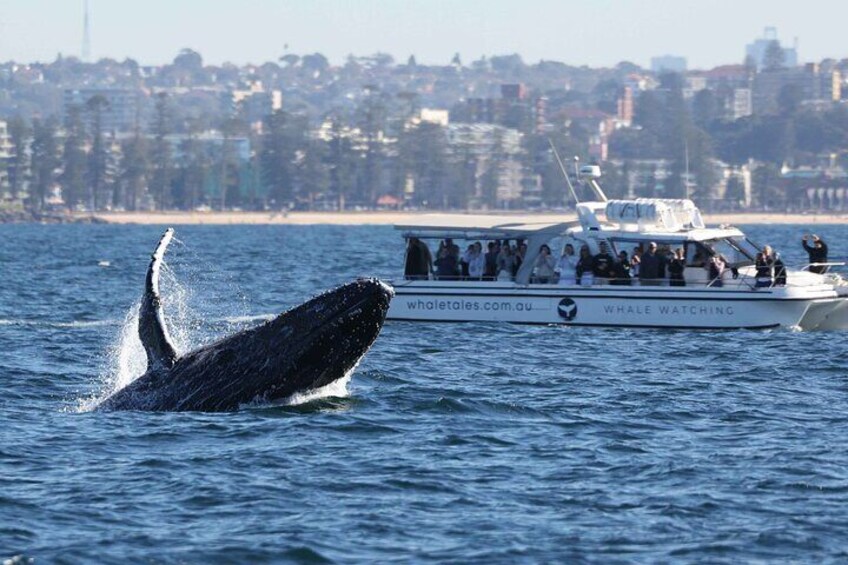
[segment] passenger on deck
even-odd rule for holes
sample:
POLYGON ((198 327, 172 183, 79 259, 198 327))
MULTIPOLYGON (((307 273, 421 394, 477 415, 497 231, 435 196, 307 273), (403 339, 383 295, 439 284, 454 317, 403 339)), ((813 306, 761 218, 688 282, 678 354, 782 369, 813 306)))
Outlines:
POLYGON ((712 256, 707 263, 708 277, 709 281, 708 286, 713 287, 723 287, 723 282, 722 277, 726 266, 726 262, 723 256, 718 254, 712 256))
POLYGON ((447 246, 443 246, 440 250, 437 258, 434 264, 436 268, 436 280, 457 280, 457 269, 458 267, 456 259, 447 246))
POLYGON ((583 244, 581 247, 579 259, 576 266, 577 284, 584 286, 592 286, 594 282, 594 277, 593 273, 594 265, 594 260, 590 252, 588 245, 583 244))
POLYGON ((642 250, 641 246, 636 246, 638 247, 634 247, 632 256, 630 260, 630 269, 631 277, 638 279, 640 275, 641 259, 642 254, 642 250))
POLYGON ((445 246, 454 257, 458 260, 460 252, 459 246, 455 244, 451 238, 447 238, 445 241, 445 246))
POLYGON ((551 254, 550 247, 546 244, 541 245, 534 267, 536 282, 542 284, 548 284, 553 282, 554 276, 555 261, 551 254))
POLYGON ((661 272, 661 260, 657 253, 657 244, 651 241, 648 246, 648 250, 642 255, 640 264, 639 273, 640 284, 643 286, 657 286, 661 284, 661 280, 665 274, 661 272))
POLYGON ((461 273, 460 268, 460 249, 458 245, 454 244, 452 239, 448 238, 445 241, 445 246, 454 261, 456 266, 454 275, 458 278, 461 273))
POLYGON ((599 284, 607 284, 608 280, 612 278, 613 272, 614 259, 608 251, 607 244, 604 242, 600 242, 599 247, 599 253, 594 256, 593 275, 599 284))
POLYGON ((675 287, 681 287, 685 286, 684 272, 686 264, 684 250, 683 248, 677 248, 668 264, 668 267, 670 286, 675 287))
POLYGON ((516 245, 515 260, 515 264, 513 270, 513 276, 517 276, 517 274, 526 256, 527 247, 526 243, 522 242, 519 240, 516 245))
POLYGON ((467 247, 460 260, 460 275, 463 280, 469 278, 469 260, 470 256, 474 251, 474 244, 469 244, 467 247))
POLYGON ((515 256, 510 247, 509 242, 505 240, 501 246, 500 252, 497 258, 497 280, 502 281, 508 281, 512 280, 515 263, 515 256))
POLYGON ((433 267, 433 261, 432 256, 427 245, 417 238, 409 238, 406 258, 405 275, 406 279, 428 279, 433 267))
POLYGON ((618 256, 618 261, 615 262, 613 266, 613 278, 610 282, 611 285, 619 285, 626 286, 631 284, 631 268, 626 251, 621 251, 618 256))
POLYGON ((771 248, 766 246, 762 252, 757 253, 755 261, 755 269, 756 273, 755 278, 755 288, 767 288, 772 287, 774 274, 773 262, 771 258, 771 248))
POLYGON ((559 275, 558 284, 564 286, 577 284, 576 277, 576 270, 577 260, 574 255, 574 249, 571 243, 565 245, 562 255, 558 261, 555 270, 559 275))
POLYGON ((482 279, 485 268, 485 259, 482 250, 482 244, 478 241, 473 244, 467 258, 468 270, 469 275, 468 276, 469 280, 478 281, 482 279))
MULTIPOLYGON (((819 236, 813 234, 802 236, 802 246, 808 254, 810 263, 826 263, 828 260, 828 246, 819 236), (811 246, 808 242, 809 237, 813 243, 811 246)), ((813 273, 822 274, 827 273, 828 266, 824 265, 810 266, 809 271, 813 273)))
POLYGON ((498 243, 494 241, 490 241, 487 245, 487 252, 484 258, 485 263, 484 278, 486 280, 494 280, 497 276, 497 259, 500 249, 498 243))
POLYGON ((779 253, 775 253, 773 263, 775 280, 774 285, 777 286, 786 286, 787 282, 787 273, 785 265, 781 258, 779 253))

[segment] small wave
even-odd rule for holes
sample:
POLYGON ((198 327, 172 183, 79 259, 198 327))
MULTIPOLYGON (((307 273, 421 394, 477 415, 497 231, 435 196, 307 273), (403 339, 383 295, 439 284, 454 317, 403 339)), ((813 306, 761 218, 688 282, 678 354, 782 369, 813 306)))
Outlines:
POLYGON ((77 328, 102 327, 118 325, 122 322, 116 319, 96 320, 77 320, 65 322, 61 321, 38 320, 26 319, 0 319, 0 326, 22 326, 35 327, 58 328, 77 328))

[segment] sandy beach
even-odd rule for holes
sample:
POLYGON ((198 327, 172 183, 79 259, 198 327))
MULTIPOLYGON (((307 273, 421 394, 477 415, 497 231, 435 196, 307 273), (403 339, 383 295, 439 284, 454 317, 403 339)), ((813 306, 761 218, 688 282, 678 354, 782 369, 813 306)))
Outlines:
MULTIPOLYGON (((440 225, 455 219, 458 225, 467 224, 471 216, 478 215, 490 216, 489 221, 500 220, 512 223, 540 223, 569 221, 575 219, 574 213, 529 212, 501 213, 494 214, 453 212, 447 213, 391 211, 374 211, 358 212, 345 212, 118 212, 100 213, 93 215, 96 220, 111 224, 172 225, 364 225, 426 224, 437 219, 440 225)), ((708 225, 731 224, 741 225, 762 224, 791 224, 808 225, 831 224, 848 224, 848 214, 817 214, 740 213, 706 215, 705 220, 708 225)), ((80 219, 92 216, 77 214, 80 219)))

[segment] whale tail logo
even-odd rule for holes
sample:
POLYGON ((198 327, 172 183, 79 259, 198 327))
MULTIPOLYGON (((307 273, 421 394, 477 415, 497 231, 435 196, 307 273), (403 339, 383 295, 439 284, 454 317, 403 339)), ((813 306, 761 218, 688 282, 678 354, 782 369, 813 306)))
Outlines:
POLYGON ((558 307, 558 312, 559 316, 568 321, 575 319, 577 314, 577 305, 574 300, 568 298, 564 298, 559 302, 558 307))

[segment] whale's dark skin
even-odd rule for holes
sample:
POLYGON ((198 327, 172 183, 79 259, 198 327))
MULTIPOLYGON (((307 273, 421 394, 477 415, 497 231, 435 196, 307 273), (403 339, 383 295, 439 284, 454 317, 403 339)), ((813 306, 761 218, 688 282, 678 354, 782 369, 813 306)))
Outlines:
POLYGON ((247 404, 272 403, 298 393, 320 388, 341 378, 351 371, 371 346, 381 330, 393 294, 390 287, 374 279, 359 280, 324 293, 261 325, 238 333, 179 357, 169 339, 158 291, 158 271, 172 232, 168 230, 154 254, 148 273, 140 312, 139 333, 148 357, 148 371, 126 387, 104 400, 98 408, 114 410, 181 411, 234 411, 247 404))

